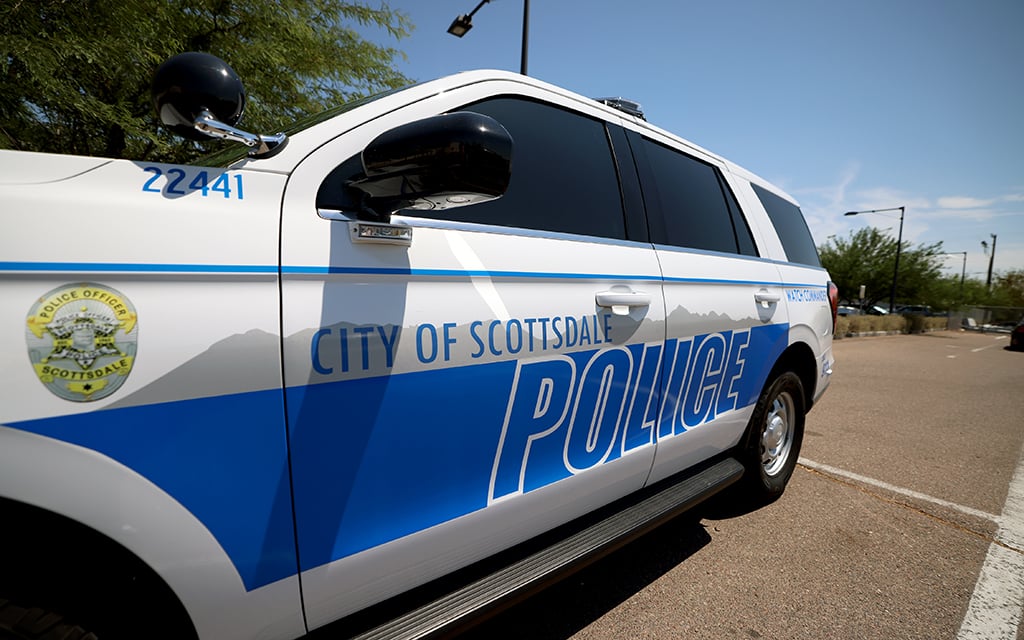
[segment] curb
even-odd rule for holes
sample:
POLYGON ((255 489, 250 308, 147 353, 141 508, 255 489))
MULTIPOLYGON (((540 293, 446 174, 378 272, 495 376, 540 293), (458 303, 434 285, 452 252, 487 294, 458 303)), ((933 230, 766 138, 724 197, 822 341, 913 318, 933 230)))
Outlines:
POLYGON ((879 331, 867 332, 847 332, 840 337, 836 335, 836 339, 854 338, 861 337, 872 337, 896 335, 919 335, 929 333, 945 331, 957 331, 946 328, 932 328, 910 333, 900 330, 879 331))
POLYGON ((842 338, 869 337, 893 335, 902 335, 903 331, 881 331, 867 332, 845 333, 842 338))

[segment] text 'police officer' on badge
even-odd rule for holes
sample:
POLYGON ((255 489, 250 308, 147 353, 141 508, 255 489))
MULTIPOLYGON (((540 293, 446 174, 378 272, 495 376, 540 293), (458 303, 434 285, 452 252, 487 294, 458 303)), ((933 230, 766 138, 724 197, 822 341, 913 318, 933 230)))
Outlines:
POLYGON ((124 383, 133 366, 136 352, 138 328, 136 311, 129 300, 114 288, 94 283, 77 283, 60 286, 40 297, 30 310, 27 319, 26 337, 29 357, 38 379, 53 393, 63 399, 77 402, 94 401, 111 395, 124 383))

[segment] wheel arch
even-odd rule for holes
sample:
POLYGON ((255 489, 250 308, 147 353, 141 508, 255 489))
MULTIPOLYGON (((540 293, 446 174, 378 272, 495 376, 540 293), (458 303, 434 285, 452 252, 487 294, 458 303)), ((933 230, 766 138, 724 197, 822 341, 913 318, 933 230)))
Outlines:
POLYGON ((186 609, 165 581, 136 555, 112 539, 84 524, 46 509, 0 496, 0 521, 16 525, 0 528, 0 551, 4 556, 4 570, 0 576, 0 596, 23 605, 54 611, 104 637, 119 637, 124 633, 137 633, 144 628, 146 637, 196 639, 196 631, 186 609))
POLYGON ((805 414, 810 410, 814 402, 818 370, 816 357, 810 346, 803 342, 797 342, 790 345, 780 356, 776 361, 765 383, 764 388, 768 387, 779 374, 784 371, 792 371, 799 377, 804 388, 804 405, 803 409, 805 414))
MULTIPOLYGON (((47 524, 69 535, 28 537, 25 542, 43 558, 49 550, 68 546, 75 533, 85 529, 96 546, 85 548, 115 559, 135 558, 166 585, 190 619, 194 635, 225 640, 254 637, 262 633, 266 637, 296 637, 306 632, 302 616, 297 574, 248 592, 235 566, 214 537, 192 513, 149 480, 111 458, 84 447, 0 425, 0 523, 16 522, 6 512, 16 504, 34 531, 47 524), (48 538, 53 543, 47 546, 41 543, 48 538)), ((0 526, 0 541, 7 541, 8 529, 22 529, 20 524, 16 527, 0 526)), ((7 592, 0 595, 24 606, 34 606, 7 592)), ((96 582, 77 580, 81 588, 88 588, 96 582)), ((142 637, 154 637, 151 624, 142 637)), ((0 569, 0 586, 5 581, 0 569)))
MULTIPOLYGON (((781 355, 777 358, 758 393, 759 399, 778 377, 782 372, 791 371, 797 375, 803 387, 803 414, 807 413, 813 404, 814 392, 817 379, 817 369, 815 356, 810 346, 802 342, 796 342, 787 347, 781 355)), ((743 450, 750 446, 753 439, 757 437, 756 427, 752 420, 748 425, 739 443, 739 449, 743 450)))

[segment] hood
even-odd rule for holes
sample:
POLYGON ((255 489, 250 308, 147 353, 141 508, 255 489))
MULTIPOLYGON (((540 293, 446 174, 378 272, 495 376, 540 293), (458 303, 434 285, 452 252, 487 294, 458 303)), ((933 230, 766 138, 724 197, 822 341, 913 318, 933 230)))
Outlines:
POLYGON ((68 179, 110 163, 110 159, 5 150, 0 150, 0 185, 37 184, 57 182, 68 179))

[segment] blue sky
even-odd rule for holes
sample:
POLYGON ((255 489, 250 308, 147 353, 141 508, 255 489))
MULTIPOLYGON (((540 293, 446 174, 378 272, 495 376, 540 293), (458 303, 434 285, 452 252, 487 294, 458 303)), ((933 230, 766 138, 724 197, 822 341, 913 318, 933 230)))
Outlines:
MULTIPOLYGON (((896 235, 899 213, 843 216, 844 211, 906 206, 904 238, 916 244, 942 241, 946 252, 967 252, 967 274, 984 279, 989 260, 980 243, 998 235, 994 270, 1024 269, 1024 7, 1022 0, 830 0, 610 1, 533 0, 530 4, 528 74, 587 96, 621 95, 641 103, 650 121, 725 157, 783 187, 801 203, 817 243, 868 224, 896 235)), ((491 0, 474 15, 472 30, 461 39, 445 33, 454 16, 472 11, 478 0, 390 0, 388 5, 407 14, 415 26, 412 35, 394 44, 408 57, 398 67, 414 80, 426 80, 467 69, 490 68, 519 71, 524 0, 491 0)), ((949 273, 961 273, 962 254, 947 258, 949 273)))

